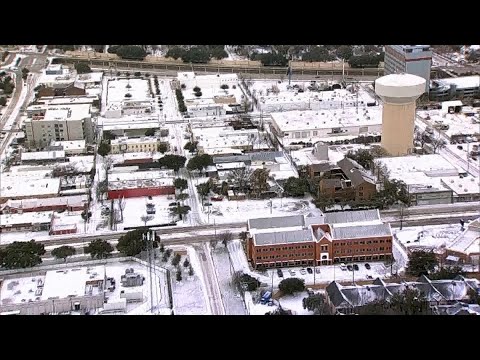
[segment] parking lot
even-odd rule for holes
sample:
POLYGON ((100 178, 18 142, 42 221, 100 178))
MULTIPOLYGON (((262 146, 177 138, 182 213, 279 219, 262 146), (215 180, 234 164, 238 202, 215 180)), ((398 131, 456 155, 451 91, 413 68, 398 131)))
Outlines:
MULTIPOLYGON (((364 262, 363 262, 345 264, 345 267, 340 264, 330 265, 324 265, 315 267, 303 267, 281 268, 281 270, 283 277, 279 276, 278 269, 267 269, 268 277, 273 280, 274 286, 277 286, 280 281, 287 278, 297 278, 304 279, 307 286, 322 283, 328 283, 334 280, 339 281, 373 280, 378 277, 385 277, 385 275, 390 274, 391 269, 382 262, 368 262, 370 269, 367 269, 364 262), (352 268, 354 264, 358 266, 358 270, 352 268)), ((395 266, 393 270, 395 271, 395 266)))

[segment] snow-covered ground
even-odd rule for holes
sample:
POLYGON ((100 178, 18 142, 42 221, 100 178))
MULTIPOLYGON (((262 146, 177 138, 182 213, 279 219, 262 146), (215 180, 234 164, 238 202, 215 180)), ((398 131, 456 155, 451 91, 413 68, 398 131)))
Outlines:
POLYGON ((263 305, 256 301, 249 301, 248 296, 247 297, 249 303, 249 307, 250 315, 264 315, 275 310, 280 306, 285 310, 291 310, 293 315, 313 315, 313 312, 303 308, 303 299, 308 297, 308 293, 305 291, 297 293, 293 295, 287 295, 275 300, 273 306, 263 305))
POLYGON ((230 260, 228 251, 220 242, 213 252, 213 258, 221 292, 226 314, 229 315, 244 315, 246 314, 244 302, 241 295, 232 283, 232 277, 234 270, 230 260))
POLYGON ((282 216, 296 214, 307 214, 312 213, 320 216, 321 211, 312 204, 309 198, 302 199, 286 198, 273 198, 275 199, 257 200, 231 200, 225 199, 221 201, 210 201, 211 206, 201 206, 200 200, 200 214, 205 224, 216 224, 247 221, 250 218, 277 216, 282 216))
POLYGON ((391 229, 395 236, 402 244, 408 248, 419 248, 436 249, 448 247, 453 243, 457 236, 461 234, 461 224, 451 224, 449 225, 435 225, 419 227, 412 227, 404 228, 400 231, 399 228, 391 229))

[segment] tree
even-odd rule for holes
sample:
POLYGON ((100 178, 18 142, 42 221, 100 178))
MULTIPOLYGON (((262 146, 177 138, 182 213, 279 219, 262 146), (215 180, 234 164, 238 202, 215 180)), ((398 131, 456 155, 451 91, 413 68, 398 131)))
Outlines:
POLYGON ((151 231, 145 227, 144 229, 138 229, 130 231, 120 237, 117 244, 117 249, 122 255, 129 256, 135 256, 146 250, 150 248, 158 248, 158 243, 157 239, 147 240, 147 234, 151 231))
POLYGON ((358 68, 371 67, 375 68, 379 66, 380 58, 375 54, 366 54, 362 55, 356 56, 351 56, 348 60, 348 64, 353 68, 358 68))
POLYGON ((189 199, 189 194, 185 193, 181 193, 176 196, 176 200, 183 201, 187 199, 188 197, 189 199))
POLYGON ((446 140, 442 138, 441 138, 440 134, 431 139, 431 144, 434 155, 438 151, 444 148, 447 144, 446 140))
POLYGON ((96 192, 97 199, 101 199, 103 195, 103 194, 107 193, 108 189, 108 182, 105 180, 97 183, 96 192))
POLYGON ((102 259, 110 257, 114 249, 112 245, 107 241, 105 240, 97 239, 89 243, 89 245, 84 248, 84 253, 86 254, 90 254, 92 259, 102 259))
POLYGON ((260 285, 260 281, 257 279, 248 274, 244 274, 244 273, 240 271, 241 272, 235 272, 233 275, 232 280, 234 285, 241 291, 255 291, 260 285))
POLYGON ((208 196, 210 192, 211 188, 211 183, 212 182, 208 181, 207 182, 196 185, 198 193, 203 197, 208 196))
POLYGON ((0 267, 8 269, 14 269, 32 267, 41 264, 42 262, 41 256, 45 254, 46 252, 43 245, 32 240, 27 242, 18 242, 16 241, 7 245, 4 249, 0 249, 0 267))
POLYGON ((178 46, 174 46, 169 48, 166 54, 167 59, 168 58, 170 57, 176 60, 176 59, 181 58, 183 57, 186 51, 186 50, 178 46))
POLYGON ((469 289, 467 293, 468 297, 469 295, 470 303, 475 304, 476 304, 480 305, 480 293, 474 289, 469 289))
POLYGON ((190 266, 190 261, 189 263, 188 258, 185 258, 184 263, 183 261, 183 265, 186 269, 187 268, 190 266))
POLYGON ((104 157, 108 154, 109 154, 111 150, 111 146, 108 142, 104 141, 102 141, 98 147, 97 153, 101 156, 104 157))
POLYGON ((148 215, 142 215, 140 218, 143 223, 144 221, 144 226, 146 226, 147 222, 153 219, 153 217, 148 215))
POLYGON ((201 97, 202 96, 202 92, 200 90, 199 92, 195 92, 195 96, 197 97, 201 97))
POLYGON ((190 151, 188 152, 192 153, 196 151, 197 151, 198 142, 197 141, 191 142, 190 141, 185 144, 184 149, 190 151))
POLYGON ((168 143, 164 142, 160 142, 158 145, 157 149, 158 151, 159 152, 163 154, 168 151, 168 143))
POLYGON ((228 230, 226 231, 221 233, 220 235, 220 239, 222 239, 222 243, 226 248, 228 243, 228 242, 232 240, 233 238, 233 234, 229 231, 228 230))
POLYGON ((181 255, 177 253, 172 259, 171 263, 173 266, 177 266, 180 262, 181 258, 181 255))
POLYGON ((239 233, 239 239, 243 240, 241 241, 246 241, 248 238, 248 233, 247 231, 243 231, 239 233))
POLYGON ((78 74, 89 73, 91 72, 91 70, 90 66, 86 63, 80 62, 75 64, 75 70, 76 70, 78 74))
POLYGON ((161 243, 159 249, 160 252, 163 253, 165 252, 165 247, 163 243, 161 243))
POLYGON ((203 155, 198 155, 190 159, 188 163, 187 164, 187 169, 191 171, 195 170, 199 170, 200 172, 208 166, 213 164, 213 158, 208 154, 201 154, 203 155))
POLYGON ((467 274, 466 273, 461 266, 444 266, 446 267, 442 267, 436 271, 429 273, 428 278, 431 280, 439 280, 454 279, 458 276, 464 276, 467 274))
POLYGON ((435 269, 438 264, 438 261, 433 251, 417 250, 419 251, 414 251, 410 253, 409 258, 408 265, 407 263, 406 273, 413 276, 427 275, 435 269))
POLYGON ((176 281, 178 281, 178 282, 182 281, 182 273, 180 268, 177 268, 176 277, 176 281))
POLYGON ((22 68, 22 79, 25 80, 28 78, 28 75, 30 71, 26 68, 24 68, 26 67, 22 68))
POLYGON ((185 179, 179 178, 175 178, 173 183, 176 189, 179 189, 181 193, 182 192, 186 189, 188 188, 188 181, 185 179))
POLYGON ((167 262, 172 252, 172 250, 171 249, 167 249, 163 254, 162 259, 163 262, 167 262))
POLYGON ((289 177, 286 181, 284 185, 284 191, 290 196, 297 197, 304 196, 309 190, 309 184, 307 179, 303 178, 289 177))
POLYGON ((184 215, 189 214, 187 213, 191 210, 190 206, 186 205, 180 205, 179 202, 177 206, 170 207, 170 213, 178 216, 180 220, 182 220, 184 215))
POLYGON ((102 136, 103 134, 103 139, 107 141, 108 143, 111 140, 115 139, 116 137, 111 131, 107 130, 104 130, 102 136))
POLYGON ((253 170, 249 167, 243 167, 245 168, 236 169, 232 171, 228 174, 228 179, 232 182, 234 186, 238 187, 239 191, 244 192, 246 191, 246 189, 250 182, 251 177, 253 173, 253 170))
POLYGON ((302 300, 303 306, 304 309, 308 309, 309 311, 313 311, 315 315, 333 315, 335 312, 335 308, 329 304, 324 294, 316 293, 318 294, 310 294, 302 300))
POLYGON ((336 51, 336 54, 338 57, 347 61, 349 60, 349 58, 353 56, 353 50, 351 46, 347 45, 343 45, 339 47, 338 47, 336 51))
POLYGON ((267 169, 255 169, 252 174, 251 179, 251 184, 252 192, 256 195, 254 196, 259 197, 261 193, 267 191, 269 186, 268 185, 267 181, 269 176, 269 170, 267 169))
POLYGON ((279 288, 282 293, 282 294, 287 295, 294 294, 295 292, 299 292, 304 291, 305 287, 305 284, 303 279, 295 278, 289 278, 282 280, 279 284, 279 288))
POLYGON ((227 84, 223 84, 219 87, 224 90, 225 90, 229 89, 229 85, 227 84))
POLYGON ((139 60, 143 60, 147 54, 145 50, 140 46, 132 45, 120 45, 116 50, 116 54, 122 58, 125 59, 139 60))
POLYGON ((216 240, 211 240, 210 243, 213 249, 215 249, 217 244, 218 244, 218 241, 216 240))
POLYGON ((192 266, 190 263, 189 268, 188 276, 189 274, 189 276, 193 276, 194 275, 194 271, 192 266))
POLYGON ((67 259, 67 258, 76 254, 76 250, 74 247, 70 246, 62 246, 56 248, 52 250, 51 254, 57 259, 63 259, 65 263, 67 259))
POLYGON ((173 169, 176 172, 185 165, 186 159, 185 157, 176 155, 172 155, 168 154, 170 155, 166 155, 158 160, 158 161, 162 167, 164 166, 169 169, 173 169))
POLYGON ((5 97, 0 97, 0 106, 4 106, 6 105, 7 101, 5 97))
POLYGON ((151 128, 149 129, 147 129, 145 133, 145 136, 154 136, 155 134, 155 129, 151 128))
POLYGON ((141 72, 138 71, 134 73, 134 76, 137 77, 141 77, 141 72))
POLYGON ((364 149, 360 149, 356 151, 355 152, 350 150, 345 156, 355 161, 360 165, 366 169, 368 170, 371 169, 371 164, 374 159, 374 157, 372 153, 368 150, 364 149))
POLYGON ((125 221, 124 220, 124 218, 123 214, 126 204, 125 198, 123 197, 121 198, 117 198, 117 201, 118 207, 120 211, 121 218, 121 222, 125 221))
POLYGON ((303 61, 314 62, 325 62, 333 60, 334 58, 333 56, 329 54, 329 52, 326 47, 322 46, 315 46, 310 49, 310 50, 306 52, 302 55, 302 59, 303 61))

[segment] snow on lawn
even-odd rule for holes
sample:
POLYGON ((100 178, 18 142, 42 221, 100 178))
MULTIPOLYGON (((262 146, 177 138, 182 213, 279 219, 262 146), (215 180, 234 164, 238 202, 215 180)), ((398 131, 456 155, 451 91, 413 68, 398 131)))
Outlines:
POLYGON ((232 278, 233 270, 229 258, 228 250, 220 243, 213 252, 213 258, 221 292, 226 314, 229 315, 246 315, 245 306, 242 299, 241 294, 237 291, 232 283, 232 278))
POLYGON ((214 222, 218 224, 225 223, 240 222, 244 222, 251 218, 282 216, 297 214, 304 214, 313 213, 320 216, 321 211, 314 206, 308 198, 303 199, 283 198, 275 198, 271 200, 271 207, 269 199, 263 200, 230 200, 226 199, 218 202, 212 201, 210 206, 201 206, 201 202, 199 208, 202 219, 205 223, 213 224, 214 222))
POLYGON ((166 265, 166 267, 171 267, 172 285, 174 309, 174 314, 189 315, 199 315, 210 314, 210 311, 207 305, 206 298, 205 286, 198 258, 194 248, 190 246, 187 247, 188 257, 194 271, 193 279, 188 276, 188 270, 183 267, 185 257, 183 255, 180 263, 184 272, 182 273, 183 278, 180 283, 176 281, 176 272, 171 265, 166 265))
POLYGON ((450 246, 461 232, 461 224, 450 224, 448 225, 435 225, 419 227, 406 227, 401 230, 397 229, 392 229, 395 237, 399 241, 406 247, 427 248, 431 248, 433 249, 446 247, 450 246))

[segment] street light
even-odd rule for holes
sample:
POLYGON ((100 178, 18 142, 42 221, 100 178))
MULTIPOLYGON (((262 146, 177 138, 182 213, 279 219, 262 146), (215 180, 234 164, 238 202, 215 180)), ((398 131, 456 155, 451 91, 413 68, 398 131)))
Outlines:
POLYGON ((402 230, 403 226, 404 207, 404 205, 402 201, 398 200, 397 202, 400 208, 400 230, 402 230))

